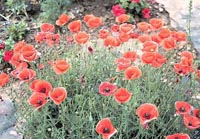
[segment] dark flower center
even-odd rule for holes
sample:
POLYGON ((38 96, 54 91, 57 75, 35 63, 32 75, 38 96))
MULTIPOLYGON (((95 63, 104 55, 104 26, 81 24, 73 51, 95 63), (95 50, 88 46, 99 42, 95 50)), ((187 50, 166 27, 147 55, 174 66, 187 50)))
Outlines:
POLYGON ((183 106, 179 108, 180 113, 181 112, 185 112, 185 108, 183 106))
POLYGON ((175 139, 180 139, 177 137, 175 137, 175 139))
POLYGON ((39 106, 42 105, 42 100, 38 100, 37 103, 39 106))
POLYGON ((110 133, 110 132, 109 128, 104 128, 103 131, 103 133, 110 133))
POLYGON ((144 116, 146 119, 150 119, 150 114, 149 113, 145 113, 144 116))
POLYGON ((30 78, 27 76, 22 79, 24 80, 28 80, 30 78))
POLYGON ((111 91, 110 88, 107 87, 103 90, 107 93, 109 93, 111 91))
POLYGON ((200 111, 199 111, 196 113, 196 117, 199 118, 200 118, 200 111))
POLYGON ((192 123, 190 122, 189 121, 188 126, 192 126, 192 123))
POLYGON ((42 88, 41 91, 41 93, 45 93, 46 92, 46 88, 42 88))

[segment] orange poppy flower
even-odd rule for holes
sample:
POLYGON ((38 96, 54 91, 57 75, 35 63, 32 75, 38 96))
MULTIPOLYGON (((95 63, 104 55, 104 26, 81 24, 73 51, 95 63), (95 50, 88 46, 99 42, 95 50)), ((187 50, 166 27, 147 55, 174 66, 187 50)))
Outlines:
POLYGON ((4 86, 8 83, 10 79, 8 75, 6 73, 2 72, 1 74, 0 72, 0 88, 4 86))
POLYGON ((181 133, 177 133, 175 134, 166 136, 165 139, 190 139, 190 136, 187 134, 181 133))
POLYGON ((74 21, 73 21, 68 24, 68 28, 71 32, 76 33, 80 31, 81 30, 81 26, 82 24, 80 20, 76 20, 74 21))
POLYGON ((163 24, 163 23, 162 19, 153 18, 149 20, 149 22, 153 28, 154 29, 158 29, 162 28, 163 24))
POLYGON ((192 112, 193 116, 197 117, 199 120, 200 122, 200 109, 196 109, 192 110, 192 112))
POLYGON ((14 44, 14 46, 13 50, 14 54, 19 53, 21 50, 26 44, 24 41, 19 41, 18 43, 14 44))
POLYGON ((124 33, 120 33, 119 36, 120 41, 123 42, 127 42, 128 41, 130 37, 129 34, 124 33))
POLYGON ((183 57, 187 59, 192 59, 192 61, 194 57, 192 53, 188 51, 184 51, 181 53, 181 57, 183 57))
POLYGON ((31 62, 37 59, 37 51, 32 45, 28 44, 26 46, 21 49, 21 54, 20 58, 22 61, 31 62))
POLYGON ((105 118, 103 119, 97 123, 96 127, 96 131, 97 133, 102 135, 103 137, 103 139, 110 139, 117 131, 117 130, 112 124, 111 120, 109 118, 105 118))
POLYGON ((176 101, 175 104, 176 114, 180 115, 189 114, 190 114, 191 110, 191 105, 188 103, 184 101, 176 101))
POLYGON ((164 29, 160 30, 160 32, 158 34, 159 37, 163 39, 166 38, 167 38, 171 35, 171 31, 168 29, 164 29))
POLYGON ((141 22, 137 23, 137 26, 140 31, 145 32, 149 30, 150 25, 146 22, 141 22))
POLYGON ((131 60, 131 62, 134 62, 137 58, 137 53, 134 51, 128 51, 124 53, 123 56, 123 57, 131 60))
POLYGON ((192 66, 193 60, 194 59, 188 59, 184 57, 182 57, 180 63, 181 64, 187 66, 192 66))
POLYGON ((157 51, 158 45, 156 42, 151 41, 147 41, 143 43, 143 47, 142 51, 147 52, 153 52, 157 51))
POLYGON ((130 38, 135 39, 139 37, 139 34, 131 32, 129 34, 130 38))
POLYGON ((70 67, 70 65, 67 61, 63 60, 57 60, 53 63, 52 67, 55 73, 59 75, 62 74, 66 73, 69 69, 70 67))
POLYGON ((120 46, 121 43, 120 40, 112 36, 108 36, 104 41, 104 45, 107 47, 115 47, 120 46))
POLYGON ((187 128, 192 130, 196 129, 200 127, 200 122, 198 118, 194 116, 188 114, 184 114, 183 116, 183 120, 184 124, 187 128))
POLYGON ((119 32, 119 30, 120 26, 115 24, 111 26, 111 31, 114 32, 119 32))
POLYGON ((119 27, 119 31, 124 33, 128 33, 127 34, 133 31, 134 27, 134 25, 125 23, 123 25, 122 23, 119 27))
POLYGON ((21 81, 27 82, 31 80, 35 77, 36 73, 34 70, 26 68, 23 69, 19 72, 18 77, 21 81))
POLYGON ((156 68, 158 68, 162 66, 162 64, 166 63, 167 61, 165 57, 158 53, 155 53, 155 58, 152 62, 151 65, 156 68))
POLYGON ((46 41, 46 32, 41 32, 37 33, 37 35, 35 37, 35 41, 38 43, 42 43, 46 41))
POLYGON ((162 47, 166 50, 170 50, 176 48, 176 40, 173 38, 168 38, 164 39, 161 43, 162 47))
POLYGON ((117 64, 117 71, 121 71, 126 69, 131 66, 131 60, 124 57, 120 57, 122 58, 118 58, 116 62, 117 64))
POLYGON ((55 32, 55 26, 51 24, 47 23, 43 23, 40 27, 41 31, 44 32, 53 32, 51 33, 55 32))
POLYGON ((153 104, 147 103, 141 105, 137 108, 136 113, 140 119, 140 121, 141 125, 145 125, 149 123, 151 121, 158 118, 159 115, 157 107, 153 104))
POLYGON ((144 64, 151 64, 154 60, 155 62, 156 57, 155 53, 151 52, 146 52, 145 54, 144 52, 141 58, 141 59, 144 64))
POLYGON ((96 17, 92 14, 88 14, 90 15, 85 15, 84 18, 84 22, 86 22, 87 23, 91 18, 96 17))
POLYGON ((46 44, 47 42, 48 46, 52 46, 58 44, 60 41, 60 34, 46 34, 46 44))
POLYGON ((151 35, 151 40, 159 44, 160 44, 160 43, 162 40, 163 39, 158 36, 160 35, 154 34, 151 35))
POLYGON ((104 96, 110 96, 114 94, 117 89, 117 86, 111 83, 107 82, 102 82, 99 86, 99 93, 104 96))
POLYGON ((106 39, 109 35, 110 37, 110 32, 109 31, 105 29, 103 29, 99 30, 98 38, 99 37, 101 39, 106 39))
POLYGON ((187 37, 187 34, 185 32, 179 31, 174 33, 173 32, 173 37, 178 41, 186 41, 187 37))
POLYGON ((175 63, 174 65, 174 69, 176 73, 181 75, 185 75, 189 73, 194 71, 194 70, 191 66, 185 65, 183 65, 179 63, 175 63))
POLYGON ((125 103, 129 101, 131 99, 132 93, 130 93, 127 89, 123 88, 119 88, 114 95, 114 97, 117 103, 125 103))
POLYGON ((64 14, 60 15, 61 16, 57 19, 59 20, 56 20, 56 25, 61 26, 62 26, 67 23, 70 19, 70 18, 67 14, 64 14))
POLYGON ((128 21, 130 17, 130 16, 126 14, 122 14, 119 16, 117 16, 115 21, 118 23, 123 23, 128 21))
POLYGON ((59 88, 54 88, 52 92, 51 91, 49 95, 50 97, 56 105, 58 105, 62 103, 65 99, 67 96, 67 92, 65 88, 63 87, 57 87, 59 88))
POLYGON ((91 18, 90 17, 87 23, 86 21, 86 25, 91 28, 96 28, 102 25, 102 19, 99 17, 95 17, 95 16, 91 18))
POLYGON ((26 67, 28 66, 26 62, 24 62, 20 59, 21 55, 20 53, 15 53, 17 54, 14 54, 9 62, 11 64, 17 69, 17 68, 26 67))
POLYGON ((30 87, 34 93, 35 92, 45 94, 46 97, 49 96, 49 92, 52 90, 52 86, 48 81, 42 80, 35 80, 31 83, 30 87))
POLYGON ((83 44, 87 43, 87 42, 89 38, 89 34, 87 34, 87 33, 83 31, 84 32, 77 32, 79 33, 75 34, 75 37, 74 37, 77 43, 79 44, 83 44))
POLYGON ((142 43, 143 43, 147 41, 151 41, 151 37, 148 35, 142 34, 144 35, 140 35, 138 38, 138 40, 142 43))
POLYGON ((34 106, 35 110, 39 109, 40 108, 46 104, 47 102, 46 95, 45 94, 37 93, 33 93, 31 97, 30 95, 30 98, 28 100, 29 104, 33 106, 34 106))
POLYGON ((133 80, 138 78, 142 75, 142 71, 137 67, 130 66, 132 67, 128 67, 125 71, 125 79, 128 80, 133 80))

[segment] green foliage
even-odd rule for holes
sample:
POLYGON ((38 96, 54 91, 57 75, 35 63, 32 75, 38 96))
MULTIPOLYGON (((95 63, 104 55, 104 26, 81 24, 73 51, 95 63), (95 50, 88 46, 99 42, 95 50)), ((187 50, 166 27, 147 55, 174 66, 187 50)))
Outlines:
POLYGON ((5 4, 6 4, 8 10, 12 12, 14 14, 19 14, 23 13, 28 17, 26 10, 26 9, 28 5, 27 4, 27 0, 7 0, 5 4))
POLYGON ((66 12, 68 7, 71 3, 71 0, 43 0, 41 3, 41 9, 42 13, 40 15, 40 19, 44 22, 52 23, 54 24, 55 22, 62 13, 66 12))
POLYGON ((9 34, 9 40, 11 40, 11 39, 15 41, 16 42, 23 39, 25 34, 26 34, 29 29, 28 30, 27 24, 23 21, 21 21, 17 23, 10 24, 6 29, 7 34, 9 34))
POLYGON ((189 12, 188 17, 188 23, 187 27, 188 33, 188 40, 192 41, 191 40, 191 20, 192 12, 193 4, 193 0, 191 0, 189 1, 188 12, 189 12))

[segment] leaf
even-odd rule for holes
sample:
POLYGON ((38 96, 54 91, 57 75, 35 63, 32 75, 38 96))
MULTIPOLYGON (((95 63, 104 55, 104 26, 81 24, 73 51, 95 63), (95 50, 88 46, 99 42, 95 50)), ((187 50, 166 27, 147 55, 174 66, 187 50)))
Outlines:
POLYGON ((129 9, 133 9, 137 6, 133 3, 132 3, 129 5, 129 9))

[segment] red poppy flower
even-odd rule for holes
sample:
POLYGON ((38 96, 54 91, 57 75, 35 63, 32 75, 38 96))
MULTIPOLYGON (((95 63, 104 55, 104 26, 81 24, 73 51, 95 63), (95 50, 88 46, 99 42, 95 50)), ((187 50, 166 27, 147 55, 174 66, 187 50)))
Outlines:
POLYGON ((120 16, 116 17, 115 21, 118 23, 123 23, 128 21, 130 17, 130 16, 126 14, 121 14, 120 16))
POLYGON ((52 46, 58 44, 59 44, 60 40, 60 34, 46 34, 46 43, 49 45, 47 46, 52 46))
POLYGON ((67 96, 67 92, 65 88, 63 87, 57 87, 59 88, 54 88, 52 92, 51 91, 49 95, 50 97, 56 105, 58 105, 62 103, 65 99, 67 96))
POLYGON ((191 105, 188 103, 184 101, 177 101, 175 102, 176 114, 180 115, 189 114, 190 114, 191 110, 191 105))
POLYGON ((100 39, 104 39, 108 37, 109 35, 110 37, 110 32, 109 31, 105 29, 103 29, 99 30, 98 38, 99 37, 100 39))
POLYGON ((189 73, 194 71, 194 70, 191 66, 180 64, 182 63, 178 63, 174 64, 174 69, 177 74, 181 75, 185 75, 189 73))
POLYGON ((35 37, 35 41, 38 43, 42 43, 46 41, 46 32, 38 32, 36 36, 35 37))
POLYGON ((113 13, 116 17, 121 15, 124 14, 125 14, 126 10, 125 12, 125 8, 124 10, 120 5, 121 4, 116 4, 118 5, 114 5, 112 8, 112 11, 113 13))
POLYGON ((55 26, 51 24, 47 23, 43 23, 40 27, 41 31, 44 32, 53 32, 51 33, 55 32, 55 26))
POLYGON ((137 53, 134 51, 128 51, 124 53, 123 56, 123 57, 131 60, 131 62, 134 62, 137 58, 137 53))
POLYGON ((111 120, 109 118, 105 118, 103 119, 97 123, 96 127, 96 131, 97 133, 102 135, 103 137, 103 139, 110 139, 110 137, 112 137, 117 131, 113 125, 112 124, 111 120))
POLYGON ((37 51, 32 45, 28 44, 21 49, 21 54, 20 59, 23 61, 27 62, 31 62, 37 59, 37 51))
POLYGON ((81 30, 81 26, 82 24, 80 20, 76 20, 74 21, 73 21, 68 24, 68 28, 71 32, 76 33, 80 31, 81 30))
POLYGON ((149 20, 149 22, 154 29, 159 29, 163 26, 163 22, 162 19, 153 18, 149 20))
POLYGON ((174 33, 173 32, 173 37, 178 41, 186 41, 187 37, 187 34, 185 32, 179 31, 174 33))
POLYGON ((142 76, 142 71, 137 67, 130 66, 132 67, 128 67, 125 71, 125 79, 128 80, 133 80, 138 78, 142 76))
POLYGON ((84 18, 84 22, 87 23, 91 18, 96 17, 92 14, 87 14, 89 15, 85 15, 84 18))
POLYGON ((70 17, 68 15, 64 14, 60 15, 60 16, 58 20, 56 20, 56 25, 61 26, 62 26, 67 23, 70 19, 70 17))
POLYGON ((155 58, 152 62, 151 65, 156 68, 158 68, 162 66, 162 64, 166 63, 167 61, 167 59, 159 53, 155 53, 155 58))
POLYGON ((79 44, 83 44, 87 43, 87 42, 89 38, 89 34, 87 34, 87 33, 83 31, 84 32, 79 32, 74 36, 76 37, 74 37, 77 43, 79 44))
POLYGON ((196 129, 200 127, 200 122, 198 118, 194 116, 188 114, 184 114, 183 116, 183 120, 184 124, 187 128, 192 130, 196 129))
POLYGON ((181 133, 177 133, 175 134, 166 136, 165 139, 190 139, 190 136, 187 134, 181 133))
POLYGON ((3 58, 5 62, 9 62, 11 59, 13 55, 13 50, 8 50, 10 51, 5 51, 4 54, 3 58))
POLYGON ((4 50, 6 45, 5 44, 4 42, 0 42, 0 50, 4 50))
POLYGON ((200 122, 200 109, 196 109, 192 110, 192 112, 193 116, 197 117, 199 120, 200 122))
POLYGON ((143 47, 142 51, 147 52, 153 52, 157 51, 158 45, 156 42, 151 41, 147 41, 143 43, 143 47))
POLYGON ((124 33, 129 33, 133 31, 134 27, 134 25, 125 23, 123 24, 121 24, 119 28, 120 31, 124 33))
POLYGON ((124 57, 119 57, 121 58, 118 58, 116 62, 117 64, 117 71, 121 71, 126 69, 131 66, 131 60, 124 57))
POLYGON ((66 73, 69 69, 70 67, 70 65, 67 61, 63 60, 57 60, 53 63, 52 67, 55 73, 59 75, 62 74, 66 73))
POLYGON ((137 108, 136 113, 138 116, 139 116, 141 125, 145 125, 151 121, 158 118, 159 115, 157 107, 153 104, 147 103, 141 105, 137 108))
POLYGON ((151 36, 151 40, 159 44, 161 43, 162 39, 163 38, 161 38, 156 34, 152 34, 151 36))
POLYGON ((114 95, 114 97, 116 101, 116 102, 121 103, 125 103, 129 101, 131 99, 132 93, 130 93, 127 89, 123 88, 119 88, 114 95))
POLYGON ((143 43, 147 41, 151 41, 151 37, 148 35, 142 34, 144 35, 140 35, 138 38, 138 40, 142 43, 143 43))
POLYGON ((166 38, 167 38, 171 35, 171 31, 168 29, 164 29, 160 30, 160 32, 158 34, 159 37, 163 39, 166 38))
POLYGON ((24 41, 20 41, 18 42, 15 44, 14 45, 14 46, 13 50, 14 54, 19 53, 21 50, 26 44, 24 41))
POLYGON ((96 28, 102 25, 102 19, 99 17, 94 17, 96 16, 92 17, 87 21, 89 22, 86 22, 86 25, 90 28, 96 28))
POLYGON ((120 26, 115 24, 111 26, 111 31, 114 32, 119 32, 119 28, 120 26))
POLYGON ((119 40, 122 42, 127 42, 128 41, 130 37, 129 34, 124 33, 120 33, 119 36, 119 40))
POLYGON ((156 56, 154 52, 147 52, 143 53, 143 54, 141 58, 142 62, 145 64, 151 64, 154 60, 155 62, 156 56))
POLYGON ((139 37, 139 34, 131 32, 129 34, 130 38, 135 39, 139 37))
POLYGON ((39 109, 40 108, 46 104, 47 102, 46 95, 45 94, 37 93, 33 93, 31 97, 30 95, 30 98, 28 100, 29 104, 33 106, 34 106, 35 110, 39 109))
POLYGON ((33 92, 35 92, 45 94, 46 98, 49 94, 49 93, 52 89, 52 85, 47 81, 43 80, 34 80, 31 84, 30 88, 31 88, 33 92))
POLYGON ((73 43, 74 39, 72 35, 67 35, 66 37, 66 41, 70 43, 73 43))
POLYGON ((150 18, 151 16, 150 17, 151 12, 149 8, 145 8, 142 10, 143 18, 150 18))
POLYGON ((165 50, 170 50, 176 48, 176 40, 173 38, 165 38, 161 43, 161 44, 165 50))
POLYGON ((140 31, 145 32, 149 30, 150 25, 146 22, 141 22, 137 23, 137 26, 140 31))
POLYGON ((104 41, 104 45, 107 47, 115 47, 120 46, 121 43, 120 40, 112 36, 108 36, 104 41))
POLYGON ((7 84, 8 83, 10 79, 8 75, 7 74, 2 72, 1 74, 0 72, 0 88, 7 84))
POLYGON ((36 73, 34 70, 26 68, 23 69, 19 72, 18 77, 21 81, 27 82, 31 80, 35 77, 36 73))
POLYGON ((107 82, 102 82, 99 87, 99 93, 104 96, 110 96, 114 94, 117 88, 117 86, 111 83, 107 82))
POLYGON ((181 54, 181 56, 182 58, 191 59, 193 60, 194 57, 192 53, 188 51, 183 51, 181 54))

